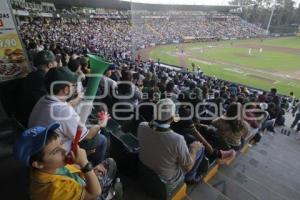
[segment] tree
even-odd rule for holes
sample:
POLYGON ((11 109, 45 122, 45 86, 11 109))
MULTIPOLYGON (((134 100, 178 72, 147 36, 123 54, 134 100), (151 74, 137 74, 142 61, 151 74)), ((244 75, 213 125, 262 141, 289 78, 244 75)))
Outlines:
POLYGON ((233 0, 228 3, 231 5, 237 5, 243 7, 242 12, 240 16, 249 22, 263 25, 264 29, 266 27, 274 5, 275 7, 274 15, 272 21, 272 25, 276 25, 279 26, 283 25, 300 24, 300 3, 298 7, 299 8, 295 8, 295 2, 292 0, 233 0))

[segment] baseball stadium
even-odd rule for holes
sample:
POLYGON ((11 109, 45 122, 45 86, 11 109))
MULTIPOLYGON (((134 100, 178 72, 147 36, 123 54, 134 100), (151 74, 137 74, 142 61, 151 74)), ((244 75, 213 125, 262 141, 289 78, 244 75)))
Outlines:
POLYGON ((0 0, 0 155, 1 199, 26 200, 212 200, 296 200, 300 199, 300 25, 300 0, 84 0, 0 0))
POLYGON ((215 76, 222 79, 231 81, 260 89, 267 90, 271 87, 277 87, 281 94, 288 95, 290 90, 295 91, 295 95, 299 97, 299 52, 300 42, 299 37, 287 37, 283 38, 253 39, 210 42, 191 43, 182 45, 166 45, 154 48, 148 54, 151 59, 155 60, 160 59, 162 62, 186 68, 187 66, 192 71, 191 64, 193 63, 201 69, 206 74, 210 76, 215 76), (179 52, 183 50, 184 53, 179 52))

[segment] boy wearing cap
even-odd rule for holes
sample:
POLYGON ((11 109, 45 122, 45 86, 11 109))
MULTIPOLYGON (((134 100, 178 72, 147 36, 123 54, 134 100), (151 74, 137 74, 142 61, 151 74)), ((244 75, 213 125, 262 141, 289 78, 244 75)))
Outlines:
POLYGON ((16 142, 14 152, 17 159, 23 164, 31 168, 30 181, 30 198, 33 200, 47 199, 56 200, 66 199, 64 200, 82 199, 86 200, 90 199, 94 199, 104 193, 103 188, 109 189, 114 176, 116 172, 115 162, 111 159, 107 159, 104 165, 100 165, 95 168, 88 161, 85 151, 77 146, 76 152, 72 152, 72 159, 75 165, 65 165, 66 157, 66 152, 62 144, 61 139, 55 131, 60 125, 56 123, 46 127, 38 126, 25 131, 21 135, 16 142), (98 180, 96 174, 102 177, 98 180))
POLYGON ((170 129, 170 125, 175 118, 175 113, 176 107, 173 101, 167 98, 159 101, 156 106, 155 120, 149 123, 144 122, 139 125, 138 132, 138 138, 140 146, 140 152, 139 157, 141 162, 153 170, 167 182, 170 188, 173 188, 184 179, 190 183, 199 183, 201 180, 201 176, 198 170, 204 154, 204 146, 198 141, 194 142, 188 147, 183 137, 170 129))
POLYGON ((82 145, 86 143, 85 148, 89 153, 89 159, 95 167, 104 160, 107 147, 107 141, 105 136, 99 134, 100 129, 106 126, 108 116, 97 124, 88 129, 85 125, 80 123, 80 118, 72 106, 68 104, 67 100, 74 95, 77 85, 78 75, 72 72, 67 67, 61 67, 50 69, 45 78, 46 85, 48 94, 42 97, 35 106, 30 116, 28 125, 29 127, 40 126, 47 126, 57 121, 61 126, 55 131, 60 135, 66 151, 70 152, 71 143, 77 131, 78 126, 82 126, 82 131, 80 139, 82 145))

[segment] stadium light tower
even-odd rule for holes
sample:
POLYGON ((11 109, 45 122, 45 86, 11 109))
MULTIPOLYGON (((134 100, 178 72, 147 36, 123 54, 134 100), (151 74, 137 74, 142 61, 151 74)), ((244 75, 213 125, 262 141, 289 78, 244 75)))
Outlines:
POLYGON ((267 36, 269 34, 269 30, 273 16, 276 6, 276 0, 274 0, 273 3, 272 12, 271 13, 267 27, 266 34, 267 36))

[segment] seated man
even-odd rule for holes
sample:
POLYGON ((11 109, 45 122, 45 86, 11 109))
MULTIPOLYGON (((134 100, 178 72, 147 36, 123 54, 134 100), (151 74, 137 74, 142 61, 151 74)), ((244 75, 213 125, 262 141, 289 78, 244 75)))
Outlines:
POLYGON ((45 199, 58 200, 64 199, 65 200, 82 199, 86 200, 91 199, 95 199, 100 196, 106 198, 106 194, 110 187, 116 172, 116 164, 113 159, 109 158, 100 164, 94 167, 88 162, 86 152, 77 146, 76 152, 71 153, 73 162, 77 165, 66 165, 66 152, 62 144, 61 139, 55 131, 60 125, 56 123, 47 127, 47 128, 38 126, 25 131, 16 142, 14 152, 17 159, 23 164, 31 168, 30 185, 30 199, 35 200, 45 199))
POLYGON ((66 151, 69 151, 71 142, 75 136, 78 126, 82 126, 81 145, 85 145, 85 149, 89 151, 89 159, 92 163, 94 165, 101 163, 105 156, 107 147, 107 141, 105 136, 98 134, 101 128, 106 127, 107 119, 103 121, 99 121, 99 124, 93 126, 89 129, 83 124, 80 123, 80 118, 72 106, 67 103, 68 98, 74 95, 78 76, 65 67, 56 68, 50 69, 45 78, 46 82, 47 94, 40 99, 35 106, 30 116, 28 125, 29 127, 40 126, 47 126, 57 121, 61 125, 56 131, 61 137, 66 151))
POLYGON ((21 104, 19 105, 20 109, 19 108, 20 112, 17 115, 17 119, 25 126, 27 126, 29 116, 34 106, 42 96, 43 96, 47 93, 44 81, 46 73, 52 68, 57 67, 57 64, 55 55, 51 51, 43 50, 36 55, 35 61, 35 65, 38 69, 32 72, 25 78, 22 90, 21 97, 23 100, 21 104))
POLYGON ((153 170, 167 182, 170 188, 176 188, 177 184, 181 182, 184 178, 189 183, 199 183, 201 180, 201 175, 198 168, 204 156, 204 146, 198 141, 191 143, 189 147, 187 145, 184 139, 184 137, 176 133, 170 129, 170 125, 175 117, 175 105, 172 100, 167 98, 159 101, 157 104, 157 114, 152 122, 144 122, 139 125, 138 132, 138 138, 140 146, 140 152, 139 157, 141 162, 153 170))

